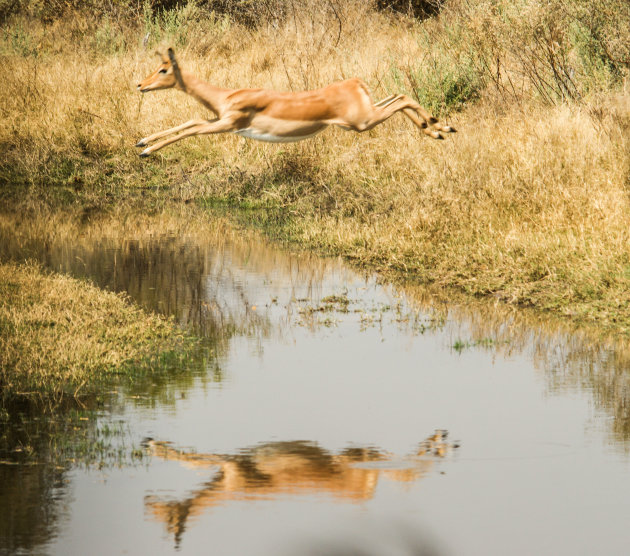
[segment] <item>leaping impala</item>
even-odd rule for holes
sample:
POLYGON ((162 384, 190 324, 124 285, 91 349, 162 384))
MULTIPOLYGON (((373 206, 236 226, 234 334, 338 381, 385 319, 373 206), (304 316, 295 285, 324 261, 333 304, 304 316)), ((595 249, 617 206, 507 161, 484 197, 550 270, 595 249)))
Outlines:
POLYGON ((435 139, 443 139, 442 133, 456 132, 454 128, 441 124, 415 101, 403 94, 391 95, 373 104, 367 84, 355 77, 316 90, 293 93, 258 89, 225 89, 216 87, 181 69, 176 60, 173 50, 169 47, 167 56, 157 53, 163 59, 158 68, 138 85, 139 92, 176 88, 190 95, 217 115, 215 120, 196 119, 141 139, 136 146, 145 148, 139 156, 144 157, 170 144, 190 136, 230 132, 249 138, 271 142, 292 142, 304 140, 315 135, 331 124, 349 131, 364 132, 385 121, 398 111, 402 111, 412 122, 426 134, 435 139), (147 147, 150 142, 175 134, 147 147))

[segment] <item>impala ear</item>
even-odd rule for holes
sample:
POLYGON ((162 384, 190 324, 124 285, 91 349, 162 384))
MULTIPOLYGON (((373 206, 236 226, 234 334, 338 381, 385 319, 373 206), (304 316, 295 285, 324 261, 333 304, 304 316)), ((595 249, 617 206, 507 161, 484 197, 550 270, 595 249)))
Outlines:
POLYGON ((168 55, 168 59, 170 59, 171 63, 176 66, 178 65, 175 56, 174 51, 172 47, 169 47, 167 50, 168 55))
POLYGON ((155 55, 159 57, 163 62, 167 62, 169 59, 166 55, 157 50, 155 51, 155 55))
POLYGON ((182 78, 181 72, 174 53, 173 49, 169 47, 167 52, 172 66, 174 75, 176 80, 178 84, 182 89, 182 90, 186 91, 186 88, 182 78))

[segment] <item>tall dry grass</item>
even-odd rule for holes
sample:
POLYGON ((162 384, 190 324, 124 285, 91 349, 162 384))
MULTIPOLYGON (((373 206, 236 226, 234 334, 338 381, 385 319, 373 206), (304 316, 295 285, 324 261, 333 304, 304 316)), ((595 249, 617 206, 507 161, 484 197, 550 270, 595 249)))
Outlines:
POLYGON ((453 0, 439 4, 439 16, 419 21, 375 9, 375 5, 357 0, 261 2, 259 19, 243 19, 199 1, 165 12, 146 2, 125 15, 120 11, 48 20, 25 15, 11 16, 0 46, 5 64, 4 93, 0 99, 0 181, 11 189, 2 202, 14 206, 16 187, 32 196, 106 208, 112 201, 149 195, 181 201, 199 199, 266 208, 261 220, 282 237, 423 281, 461 288, 474 295, 493 295, 512 303, 529 304, 628 332, 630 320, 629 192, 630 188, 630 103, 627 81, 630 58, 630 7, 621 0, 521 0, 517 2, 453 0), (155 67, 154 49, 172 44, 183 67, 220 86, 297 90, 321 86, 335 80, 358 75, 370 85, 375 100, 397 91, 410 94, 461 132, 443 143, 423 139, 403 117, 396 117, 361 136, 332 128, 309 142, 281 146, 258 143, 227 135, 191 139, 166 149, 146 162, 139 160, 133 146, 138 138, 207 113, 183 94, 172 91, 139 96, 134 85, 155 67))

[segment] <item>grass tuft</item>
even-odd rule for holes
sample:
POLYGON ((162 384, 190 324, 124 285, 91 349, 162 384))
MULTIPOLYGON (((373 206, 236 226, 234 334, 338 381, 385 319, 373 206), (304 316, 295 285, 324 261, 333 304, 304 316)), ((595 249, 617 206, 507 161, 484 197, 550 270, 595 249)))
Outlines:
POLYGON ((97 386, 106 384, 119 376, 141 372, 152 366, 159 366, 166 353, 180 351, 189 340, 170 321, 144 312, 121 295, 103 291, 88 283, 65 276, 44 271, 40 266, 32 263, 2 263, 0 267, 0 388, 3 406, 21 399, 45 400, 53 404, 59 403, 66 397, 75 398, 94 393, 97 386))

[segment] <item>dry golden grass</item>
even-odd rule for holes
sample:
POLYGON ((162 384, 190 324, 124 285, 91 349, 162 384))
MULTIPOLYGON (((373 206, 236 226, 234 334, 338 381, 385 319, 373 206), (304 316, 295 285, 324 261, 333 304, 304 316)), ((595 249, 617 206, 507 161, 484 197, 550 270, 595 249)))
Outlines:
MULTIPOLYGON (((0 101, 0 182, 32 186, 29 198, 55 199, 97 210, 146 192, 155 211, 157 198, 179 201, 199 199, 265 209, 269 216, 256 215, 275 235, 418 280, 549 310, 628 333, 630 325, 630 138, 630 95, 624 84, 624 18, 629 15, 623 3, 520 0, 518 5, 450 1, 437 19, 418 22, 377 13, 369 3, 347 0, 326 3, 302 0, 298 11, 281 19, 265 18, 258 28, 248 28, 189 3, 172 18, 154 13, 140 22, 112 20, 100 27, 86 16, 44 24, 36 19, 16 18, 4 40, 4 93, 0 101), (258 143, 227 135, 190 139, 166 149, 147 161, 140 161, 133 146, 140 137, 207 113, 183 94, 171 91, 139 96, 134 85, 155 67, 154 46, 174 45, 182 66, 223 87, 313 88, 354 75, 368 82, 376 99, 398 91, 415 95, 461 132, 441 143, 423 138, 401 115, 362 135, 331 129, 308 142, 281 146, 258 143), (599 22, 595 16, 609 20, 598 24, 599 43, 585 22, 599 22)), ((16 203, 14 194, 5 196, 5 205, 16 203)))
POLYGON ((45 272, 36 264, 1 263, 0 268, 0 381, 1 402, 7 402, 24 397, 58 402, 65 396, 75 397, 94 392, 95 385, 104 383, 131 366, 147 366, 150 359, 155 359, 161 351, 175 349, 184 340, 173 323, 154 315, 147 314, 120 295, 103 291, 90 284, 66 276, 45 272))

